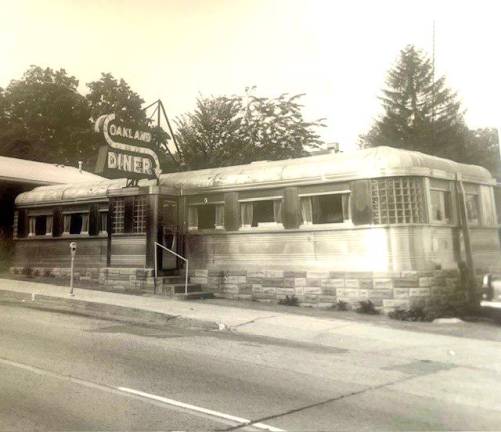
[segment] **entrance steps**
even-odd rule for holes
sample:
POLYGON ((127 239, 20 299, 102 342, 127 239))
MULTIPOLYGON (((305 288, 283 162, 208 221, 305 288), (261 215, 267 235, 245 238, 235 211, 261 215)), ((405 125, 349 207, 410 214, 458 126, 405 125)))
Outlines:
POLYGON ((185 275, 178 275, 158 276, 155 290, 154 291, 155 295, 172 297, 184 300, 213 298, 213 294, 202 290, 201 284, 188 282, 185 293, 185 275))

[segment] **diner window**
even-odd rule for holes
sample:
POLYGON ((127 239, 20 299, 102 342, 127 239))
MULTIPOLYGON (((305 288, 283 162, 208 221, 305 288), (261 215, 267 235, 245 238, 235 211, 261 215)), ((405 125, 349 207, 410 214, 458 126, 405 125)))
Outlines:
POLYGON ((423 192, 422 179, 418 177, 395 177, 393 178, 373 179, 371 182, 371 201, 373 220, 373 224, 417 223, 425 223, 426 221, 423 203, 423 192))
POLYGON ((146 196, 135 196, 133 199, 133 224, 132 231, 135 233, 145 233, 146 231, 147 202, 146 196))
POLYGON ((53 230, 53 215, 30 215, 28 219, 29 227, 28 236, 42 236, 46 235, 48 236, 52 236, 53 230))
POLYGON ((120 199, 114 199, 112 206, 113 210, 111 223, 112 233, 124 233, 125 205, 124 201, 121 197, 120 199))
POLYGON ((308 196, 304 196, 300 198, 300 205, 302 225, 323 224, 342 223, 350 219, 349 206, 349 194, 336 193, 338 194, 332 194, 308 196))
POLYGON ((83 213, 67 213, 63 215, 63 235, 89 235, 89 215, 88 211, 83 213))
POLYGON ((206 204, 204 205, 193 205, 188 208, 188 223, 189 229, 224 229, 224 204, 206 204))
POLYGON ((466 213, 468 224, 477 225, 480 223, 479 214, 479 199, 477 194, 473 194, 468 193, 465 195, 466 213))
POLYGON ((282 199, 278 199, 274 200, 263 200, 240 203, 241 223, 241 227, 245 228, 275 226, 282 223, 282 199))
POLYGON ((430 190, 431 206, 431 218, 432 222, 449 223, 450 221, 450 192, 441 190, 430 190))

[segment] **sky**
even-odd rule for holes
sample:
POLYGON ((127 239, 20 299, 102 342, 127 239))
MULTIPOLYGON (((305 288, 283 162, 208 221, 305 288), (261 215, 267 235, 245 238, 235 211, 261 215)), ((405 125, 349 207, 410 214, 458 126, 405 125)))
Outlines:
POLYGON ((435 60, 437 76, 445 75, 448 87, 456 91, 466 110, 465 118, 469 127, 501 127, 501 13, 501 2, 482 0, 468 1, 298 0, 75 0, 71 1, 49 0, 0 0, 0 87, 6 87, 12 79, 19 79, 30 65, 63 69, 80 80, 80 92, 87 93, 86 83, 97 80, 102 72, 110 72, 117 78, 122 78, 149 103, 162 98, 170 119, 194 109, 197 96, 242 94, 247 86, 257 86, 257 95, 275 97, 282 93, 306 93, 302 100, 306 120, 325 118, 326 127, 318 131, 326 142, 338 142, 343 151, 356 149, 359 134, 365 133, 382 111, 379 99, 387 72, 395 63, 402 48, 410 43, 432 55, 433 45, 433 22, 435 22, 435 60))

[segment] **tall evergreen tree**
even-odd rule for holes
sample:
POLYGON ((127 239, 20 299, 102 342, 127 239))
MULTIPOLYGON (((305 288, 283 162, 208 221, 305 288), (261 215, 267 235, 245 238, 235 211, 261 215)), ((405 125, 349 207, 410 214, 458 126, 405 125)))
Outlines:
POLYGON ((445 86, 445 77, 434 78, 433 68, 430 59, 422 52, 410 44, 402 50, 398 61, 394 68, 389 71, 381 99, 385 113, 374 125, 367 135, 362 136, 362 146, 368 146, 387 145, 407 149, 415 150, 463 161, 467 158, 468 131, 463 120, 463 111, 455 93, 445 86))

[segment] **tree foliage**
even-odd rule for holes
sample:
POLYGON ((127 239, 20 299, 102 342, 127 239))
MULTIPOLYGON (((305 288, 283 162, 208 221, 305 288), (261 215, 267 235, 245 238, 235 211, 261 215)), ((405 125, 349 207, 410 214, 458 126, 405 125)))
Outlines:
POLYGON ((100 116, 106 114, 115 113, 117 118, 136 128, 146 127, 147 123, 146 115, 142 109, 142 105, 144 101, 137 93, 133 91, 123 79, 117 80, 109 73, 102 73, 100 79, 86 84, 90 91, 86 97, 89 103, 91 120, 94 121, 100 116))
POLYGON ((463 117, 464 113, 456 93, 446 87, 445 77, 434 78, 433 66, 429 58, 422 52, 410 44, 402 50, 395 66, 388 72, 386 86, 380 99, 385 113, 375 123, 366 135, 361 136, 361 147, 385 145, 419 151, 455 160, 459 162, 478 164, 493 170, 493 156, 498 159, 493 141, 492 130, 470 131, 466 125, 463 117))
POLYGON ((127 83, 122 79, 118 81, 110 74, 102 74, 101 79, 88 84, 90 92, 85 97, 78 92, 78 80, 63 69, 57 70, 32 65, 19 80, 13 80, 5 90, 0 89, 0 155, 16 157, 48 162, 76 165, 78 161, 83 161, 87 170, 93 170, 101 137, 93 133, 92 122, 101 115, 116 111, 118 117, 134 127, 142 127, 148 123, 141 106, 144 101, 138 94, 131 90, 127 83))
POLYGON ((313 129, 323 125, 322 120, 307 122, 303 119, 302 106, 299 102, 301 95, 290 96, 285 93, 276 98, 255 97, 251 89, 247 89, 244 96, 198 97, 194 111, 177 118, 177 138, 183 163, 191 169, 223 166, 247 163, 257 160, 275 160, 305 156, 305 149, 318 147, 321 143, 319 136, 313 129))
POLYGON ((81 159, 86 156, 86 138, 88 130, 89 109, 84 97, 77 92, 78 81, 75 77, 68 75, 64 69, 55 71, 49 68, 43 69, 37 66, 33 66, 28 69, 20 80, 13 80, 4 92, 3 103, 3 120, 5 124, 0 137, 0 150, 3 155, 16 156, 28 156, 32 159, 46 162, 55 161, 66 163, 81 159))

